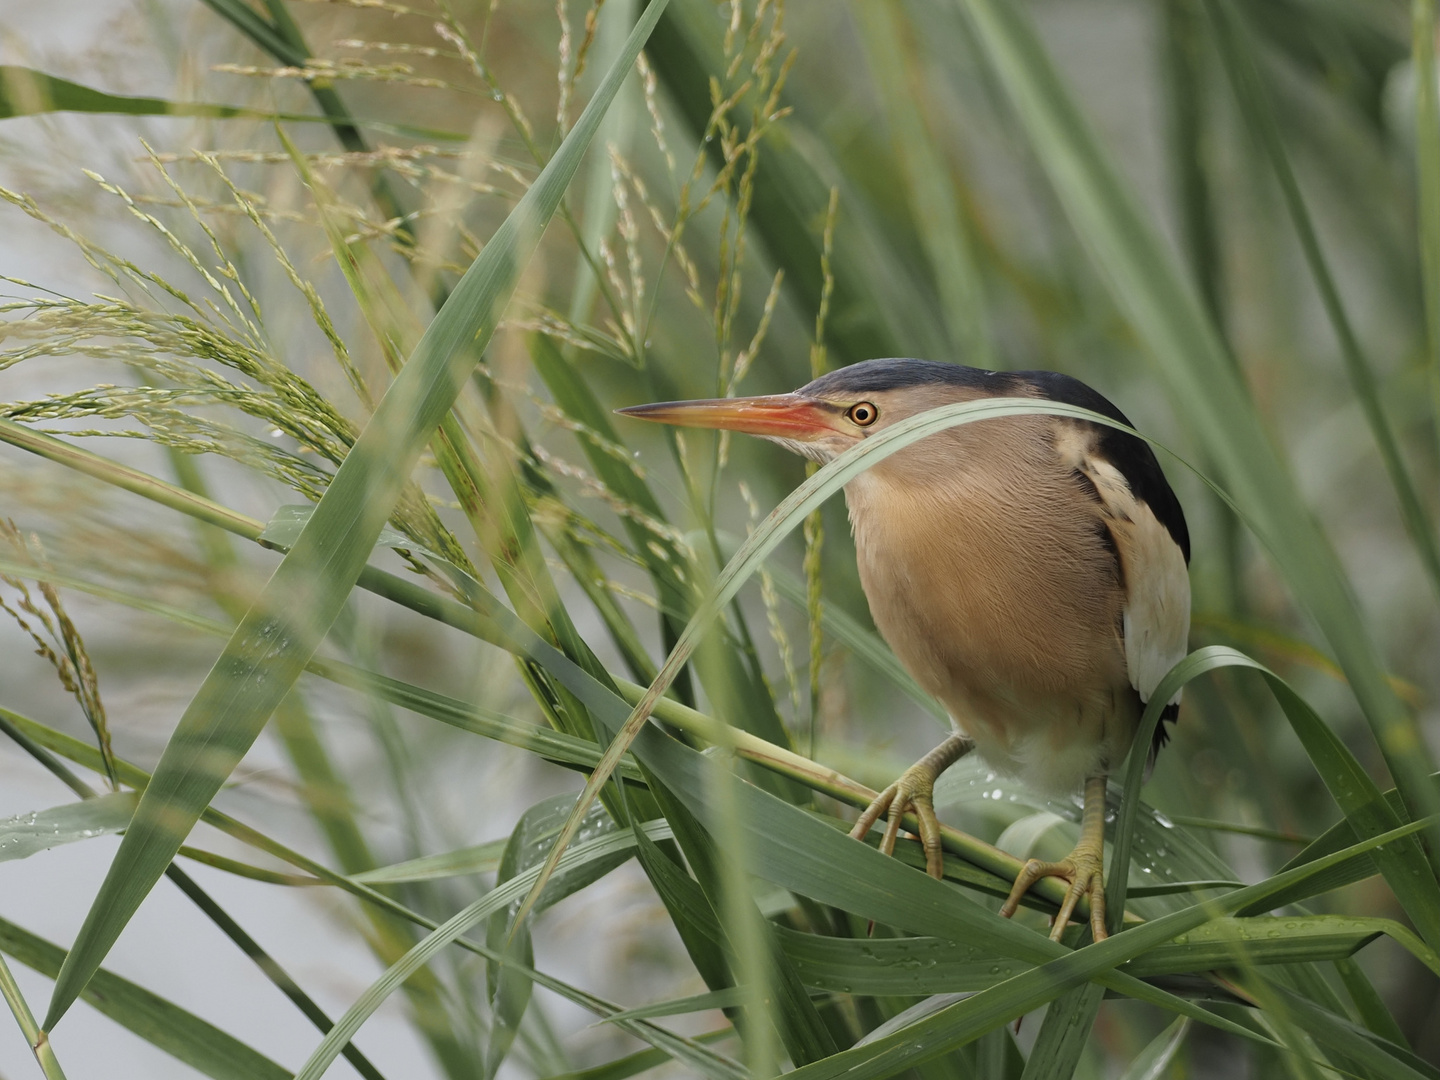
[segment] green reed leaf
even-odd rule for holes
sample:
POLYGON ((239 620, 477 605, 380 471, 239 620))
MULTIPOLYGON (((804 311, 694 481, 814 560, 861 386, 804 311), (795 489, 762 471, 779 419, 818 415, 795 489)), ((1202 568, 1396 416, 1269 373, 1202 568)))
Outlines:
POLYGON ((495 872, 498 868, 503 851, 508 841, 503 839, 388 865, 350 876, 354 881, 368 885, 380 885, 424 881, 495 872))
MULTIPOLYGON (((876 996, 908 996, 977 991, 1007 980, 1024 970, 1024 965, 1002 960, 963 942, 929 936, 882 939, 842 939, 782 930, 780 939, 807 986, 826 991, 876 996)), ((1138 977, 1209 971, 1213 969, 1336 960, 1349 957, 1381 936, 1389 936, 1408 949, 1417 939, 1392 919, 1322 915, 1282 917, 1218 918, 1144 953, 1117 969, 1138 977)))
POLYGON ((744 1004, 746 991, 740 987, 731 987, 720 990, 661 1002, 628 1010, 605 1019, 604 1024, 627 1019, 666 1017, 719 1009, 725 1009, 744 1004))
POLYGON ((40 851, 59 845, 123 831, 129 823, 137 802, 137 796, 131 793, 116 793, 14 816, 0 821, 0 862, 25 858, 40 851))
POLYGON ((1120 1080, 1160 1080, 1174 1059, 1188 1033, 1191 1021, 1183 1017, 1177 1019, 1158 1035, 1137 1055, 1120 1080))
MULTIPOLYGON (((1021 974, 960 1001, 880 1039, 837 1054, 827 1060, 789 1073, 796 1080, 817 1080, 844 1077, 848 1080, 879 1080, 953 1049, 1055 998, 1066 991, 1215 918, 1273 894, 1321 870, 1367 855, 1384 844, 1415 833, 1431 823, 1414 822, 1253 886, 1133 928, 1021 974)), ((1213 1024, 1216 1017, 1199 1009, 1197 1017, 1213 1024)), ((1248 1038, 1263 1038, 1241 1028, 1248 1038)))
MULTIPOLYGON (((99 1012, 204 1075, 219 1080, 289 1080, 291 1073, 244 1043, 162 997, 104 969, 97 971, 81 996, 99 1012)), ((0 918, 0 950, 37 972, 54 979, 66 954, 62 948, 0 918)))

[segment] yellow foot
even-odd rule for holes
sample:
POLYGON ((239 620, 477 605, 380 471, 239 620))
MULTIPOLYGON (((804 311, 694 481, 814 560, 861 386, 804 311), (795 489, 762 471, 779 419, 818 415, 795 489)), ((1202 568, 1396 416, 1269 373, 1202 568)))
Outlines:
POLYGON ((938 775, 974 747, 973 742, 963 735, 954 735, 906 771, 898 780, 879 794, 860 816, 850 833, 851 838, 863 840, 878 820, 888 812, 887 827, 879 848, 883 854, 892 855, 904 814, 913 810, 918 821, 920 837, 925 854, 927 873, 939 880, 943 875, 943 861, 940 826, 933 807, 933 787, 938 775))
POLYGON ((1099 942, 1107 937, 1103 872, 1103 842, 1105 799, 1105 777, 1087 778, 1080 840, 1069 856, 1057 862, 1044 862, 1032 859, 1025 864, 1000 912, 1003 917, 1011 917, 1017 909, 1021 899, 1034 883, 1044 877, 1058 877, 1069 881, 1069 887, 1050 932, 1050 940, 1059 941, 1081 896, 1088 898, 1093 939, 1099 942))
POLYGON ((1025 864, 1000 912, 1003 917, 1011 917, 1018 908, 1021 898, 1035 882, 1044 877, 1057 877, 1067 880, 1070 886, 1053 924, 1050 939, 1059 941, 1081 896, 1086 896, 1089 902, 1091 930, 1095 941, 1104 940, 1108 935, 1105 923, 1105 906, 1103 872, 1099 853, 1078 848, 1071 855, 1057 862, 1044 862, 1032 859, 1025 864))

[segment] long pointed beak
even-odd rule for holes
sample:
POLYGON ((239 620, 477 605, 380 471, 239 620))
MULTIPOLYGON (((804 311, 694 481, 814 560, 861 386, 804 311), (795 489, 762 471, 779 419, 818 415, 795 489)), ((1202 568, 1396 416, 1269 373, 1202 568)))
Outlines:
POLYGON ((796 394, 783 394, 745 398, 710 399, 648 404, 619 409, 616 413, 638 419, 680 426, 729 430, 753 435, 801 441, 812 441, 836 430, 837 411, 828 403, 796 394))

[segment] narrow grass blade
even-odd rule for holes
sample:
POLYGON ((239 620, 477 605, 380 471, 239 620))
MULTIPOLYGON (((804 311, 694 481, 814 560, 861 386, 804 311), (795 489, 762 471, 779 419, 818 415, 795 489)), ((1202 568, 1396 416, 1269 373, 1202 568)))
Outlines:
POLYGON ((730 1008, 744 1003, 745 990, 739 986, 719 990, 630 1009, 607 1018, 602 1023, 610 1023, 621 1020, 675 1016, 704 1011, 730 1008))
POLYGON ((115 95, 33 69, 15 65, 0 65, 0 120, 53 112, 69 112, 142 116, 192 116, 221 119, 235 118, 305 122, 323 121, 322 117, 271 113, 246 108, 194 102, 179 102, 158 98, 115 95))
POLYGON ((132 793, 116 793, 0 820, 0 862, 24 858, 55 846, 122 831, 127 827, 135 809, 138 797, 132 793))
MULTIPOLYGON (((712 990, 722 990, 734 985, 725 930, 701 887, 682 867, 676 853, 666 853, 641 830, 635 833, 637 859, 664 906, 698 974, 712 990)), ((680 833, 700 833, 701 828, 681 805, 678 813, 671 804, 672 795, 660 790, 657 799, 673 828, 678 824, 680 833)), ((741 1014, 731 1013, 732 1021, 741 1014)))
POLYGON ((368 885, 383 885, 433 880, 495 872, 498 868, 503 851, 508 841, 503 839, 448 852, 419 858, 378 868, 351 876, 354 881, 368 885))
MULTIPOLYGON (((306 669, 329 680, 454 727, 530 751, 555 762, 585 769, 594 767, 601 759, 600 747, 591 741, 528 723, 398 680, 336 661, 312 660, 306 669)), ((622 775, 634 779, 639 776, 631 762, 621 769, 622 775)))
MULTIPOLYGON (((628 161, 637 118, 643 112, 637 77, 622 90, 599 135, 599 144, 606 152, 593 155, 584 182, 584 201, 582 215, 581 254, 577 255, 574 287, 568 313, 572 323, 582 324, 588 321, 600 285, 598 265, 584 254, 599 251, 601 242, 608 236, 619 212, 613 197, 611 149, 628 161)), ((592 48, 592 63, 604 70, 621 47, 634 19, 638 5, 637 0, 617 0, 605 8, 599 20, 592 48)))
POLYGON ((47 1036, 39 1027, 5 960, 0 955, 0 994, 6 1001, 47 1080, 64 1080, 64 1075, 47 1036))
POLYGON ((1440 442, 1440 102, 1437 87, 1436 45, 1437 21, 1435 0, 1412 0, 1413 65, 1416 84, 1416 161, 1421 283, 1426 329, 1426 366, 1429 371, 1433 427, 1440 442))
POLYGON ((284 37, 278 28, 266 20, 241 0, 203 0, 206 5, 233 24, 255 43, 284 63, 294 66, 303 66, 309 51, 298 48, 284 37))
MULTIPOLYGON (((806 986, 832 992, 874 996, 917 996, 982 990, 1023 972, 1024 965, 1002 959, 963 942, 927 936, 880 939, 843 939, 780 929, 780 939, 785 952, 795 964, 806 986)), ((1294 917, 1219 918, 1153 948, 1119 969, 1138 977, 1210 971, 1217 968, 1313 962, 1348 958, 1382 935, 1413 942, 1414 936, 1391 920, 1330 915, 1294 917)))
POLYGON ((1271 982, 1266 993, 1278 998, 1286 1019, 1302 1029, 1318 1043, 1388 1080, 1438 1080, 1440 1071, 1404 1047, 1393 1044, 1354 1024, 1348 1019, 1321 1007, 1299 994, 1271 982))
POLYGON ((1160 1080, 1174 1059, 1188 1033, 1191 1022, 1188 1018, 1181 1017, 1176 1019, 1137 1055, 1120 1080, 1160 1080))
MULTIPOLYGON (((1243 654, 1222 646, 1210 646, 1190 654, 1163 678, 1141 720, 1135 746, 1148 746, 1161 707, 1182 685, 1201 674, 1222 667, 1243 667, 1255 670, 1264 678, 1324 783, 1358 837, 1367 837, 1393 829, 1403 823, 1347 747, 1283 679, 1243 654)), ((1378 852, 1373 859, 1432 950, 1440 939, 1440 899, 1418 840, 1411 839, 1378 852)), ((1132 839, 1139 810, 1139 788, 1143 773, 1143 757, 1133 751, 1127 769, 1126 799, 1117 823, 1113 862, 1107 884, 1107 904, 1115 911, 1124 910, 1132 839)))
MULTIPOLYGON (((524 811, 505 846, 496 879, 497 888, 542 862, 550 840, 563 825, 572 799, 564 794, 544 799, 524 811)), ((486 1078, 494 1076, 514 1041, 530 1001, 533 984, 503 964, 487 967, 486 986, 492 1020, 489 1039, 485 1049, 486 1078)), ((494 951, 513 957, 526 967, 534 967, 534 952, 527 924, 507 943, 507 911, 502 909, 489 917, 486 935, 487 943, 494 951)), ((572 873, 563 882, 555 881, 540 902, 542 908, 584 888, 630 857, 628 849, 607 860, 596 860, 582 873, 572 873)), ((588 819, 583 833, 592 841, 615 830, 614 820, 600 807, 588 819)))
POLYGON ((178 853, 182 857, 229 874, 260 882, 288 887, 311 887, 323 884, 320 880, 312 876, 291 874, 254 865, 188 845, 182 845, 178 853))
POLYGON ((301 535, 237 630, 176 729, 62 970, 44 1027, 49 1031, 75 999, 178 848, 186 833, 287 692, 344 604, 420 452, 453 403, 480 351, 484 348, 519 277, 582 158, 584 150, 665 4, 661 0, 646 10, 620 58, 564 143, 458 284, 336 474, 301 535))
POLYGON ((715 800, 725 825, 705 829, 685 802, 649 769, 645 775, 659 807, 675 831, 677 846, 694 874, 694 888, 683 873, 673 873, 666 857, 639 844, 643 864, 658 889, 665 889, 667 908, 677 912, 688 923, 686 941, 698 968, 713 991, 737 984, 745 989, 736 1018, 751 1072, 764 1075, 773 1071, 777 1055, 776 1034, 792 1062, 803 1063, 821 1059, 838 1049, 810 999, 796 971, 776 941, 771 922, 764 919, 756 904, 743 853, 744 830, 738 826, 741 809, 734 795, 743 782, 734 777, 733 760, 713 777, 715 800))
MULTIPOLYGON (((640 1051, 606 1063, 577 1071, 550 1076, 545 1080, 626 1080, 665 1063, 670 1057, 663 1052, 654 1048, 640 1051)), ((698 1042, 711 1042, 735 1036, 733 1030, 727 1028, 696 1037, 698 1042)))
MULTIPOLYGON (((167 1000, 103 969, 97 971, 82 996, 97 1011, 213 1080, 288 1080, 292 1074, 254 1049, 167 1000)), ((0 951, 46 976, 54 978, 59 971, 66 951, 8 921, 0 919, 0 951)))
POLYGON ((1406 1037, 1395 1018, 1367 975, 1356 961, 1347 958, 1334 961, 1334 968, 1352 1003, 1356 1014, 1360 1016, 1366 1027, 1376 1034, 1399 1046, 1409 1046, 1406 1037))
MULTIPOLYGON (((333 1023, 325 1012, 274 958, 192 879, 173 863, 166 871, 166 876, 237 946, 323 1035, 332 1029, 333 1023)), ((353 1042, 343 1048, 342 1053, 364 1080, 384 1080, 383 1076, 353 1042)))
POLYGON ((1077 1068, 1105 993, 1104 986, 1088 983, 1068 991, 1050 1003, 1035 1043, 1027 1060, 1022 1080, 1070 1080, 1077 1068))
POLYGON ((1000 0, 955 0, 968 15, 991 66, 1009 98, 1070 219, 1113 294, 1194 427, 1243 516, 1250 521, 1299 602, 1316 621, 1341 664, 1413 817, 1432 815, 1440 806, 1427 779, 1435 766, 1415 723, 1388 683, 1377 651, 1339 562, 1268 437, 1256 407, 1205 313, 1181 280, 1169 256, 1061 82, 1021 9, 1000 0))

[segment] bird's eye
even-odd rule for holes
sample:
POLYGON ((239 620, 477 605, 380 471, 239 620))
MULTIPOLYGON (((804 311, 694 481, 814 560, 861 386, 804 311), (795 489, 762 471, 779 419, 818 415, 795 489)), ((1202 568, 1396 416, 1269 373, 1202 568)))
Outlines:
POLYGON ((851 407, 846 414, 849 419, 858 426, 868 426, 874 423, 878 416, 878 410, 875 405, 869 402, 860 402, 851 407))

